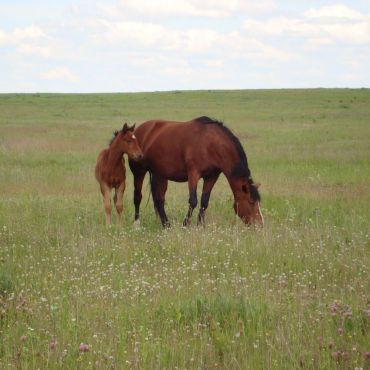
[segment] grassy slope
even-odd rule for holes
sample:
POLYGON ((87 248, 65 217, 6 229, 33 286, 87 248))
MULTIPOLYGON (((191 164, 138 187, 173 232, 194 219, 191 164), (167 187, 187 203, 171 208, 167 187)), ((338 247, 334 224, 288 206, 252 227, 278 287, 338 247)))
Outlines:
POLYGON ((41 368, 107 368, 186 368, 265 369, 316 368, 325 369, 367 367, 363 354, 369 350, 369 178, 370 90, 260 90, 255 91, 181 92, 166 93, 69 95, 0 95, 0 288, 1 292, 0 367, 41 368), (205 230, 194 227, 184 230, 179 226, 187 208, 186 184, 171 184, 167 196, 167 211, 175 226, 166 232, 162 230, 150 203, 145 207, 149 189, 144 189, 141 230, 132 230, 132 180, 130 176, 125 196, 125 227, 104 228, 103 210, 93 174, 96 155, 125 120, 138 123, 151 118, 185 120, 201 115, 208 115, 225 121, 241 140, 246 150, 253 177, 262 184, 263 209, 267 225, 261 233, 248 230, 233 218, 231 193, 223 178, 216 185, 207 215, 208 226, 205 230), (89 344, 89 352, 78 351, 80 342, 89 344))

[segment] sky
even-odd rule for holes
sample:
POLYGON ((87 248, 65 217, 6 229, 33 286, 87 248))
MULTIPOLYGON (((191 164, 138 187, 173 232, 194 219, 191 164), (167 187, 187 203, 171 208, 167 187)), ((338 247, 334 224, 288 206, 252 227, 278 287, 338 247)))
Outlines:
POLYGON ((370 0, 331 1, 311 0, 126 0, 0 0, 0 92, 124 92, 217 89, 299 88, 336 87, 370 87, 370 0))

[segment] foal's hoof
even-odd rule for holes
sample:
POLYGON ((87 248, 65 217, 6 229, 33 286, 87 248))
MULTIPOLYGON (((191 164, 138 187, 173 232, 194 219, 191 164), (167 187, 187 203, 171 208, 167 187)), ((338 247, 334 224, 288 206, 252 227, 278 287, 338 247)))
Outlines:
POLYGON ((134 228, 136 228, 136 229, 140 228, 141 225, 140 220, 141 219, 138 219, 134 221, 133 224, 134 228))

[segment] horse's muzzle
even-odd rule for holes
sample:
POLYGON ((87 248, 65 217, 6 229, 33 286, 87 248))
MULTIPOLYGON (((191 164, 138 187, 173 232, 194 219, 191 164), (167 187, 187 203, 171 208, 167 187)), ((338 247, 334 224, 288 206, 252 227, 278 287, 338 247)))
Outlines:
POLYGON ((135 161, 139 161, 143 159, 143 154, 137 154, 139 155, 132 156, 132 159, 135 161))

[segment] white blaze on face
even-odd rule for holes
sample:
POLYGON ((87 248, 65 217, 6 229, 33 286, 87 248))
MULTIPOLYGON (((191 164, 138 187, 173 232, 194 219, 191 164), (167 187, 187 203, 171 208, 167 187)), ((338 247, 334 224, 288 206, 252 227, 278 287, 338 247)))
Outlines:
POLYGON ((136 140, 136 136, 134 135, 132 135, 132 139, 136 140))

